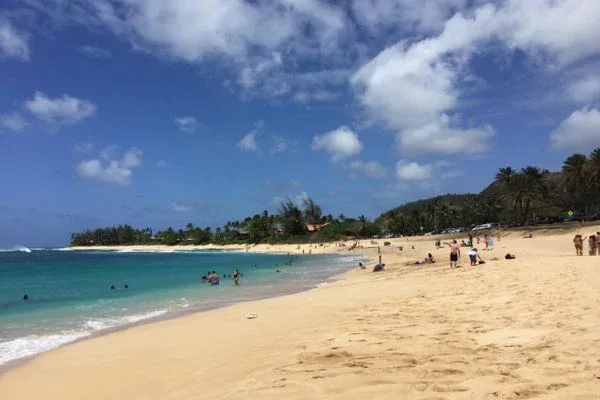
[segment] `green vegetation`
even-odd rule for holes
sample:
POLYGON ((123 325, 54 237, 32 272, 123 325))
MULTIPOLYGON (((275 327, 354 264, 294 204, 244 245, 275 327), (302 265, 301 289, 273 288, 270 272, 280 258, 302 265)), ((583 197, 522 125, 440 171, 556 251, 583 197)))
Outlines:
POLYGON ((335 218, 330 214, 324 216, 320 206, 312 199, 305 199, 300 207, 288 199, 281 203, 277 214, 270 214, 266 211, 240 221, 231 221, 213 231, 210 227, 201 228, 189 223, 185 229, 174 230, 170 227, 153 235, 151 228, 139 230, 127 225, 85 231, 71 235, 71 246, 147 244, 188 245, 196 244, 293 243, 330 241, 346 238, 365 238, 387 233, 410 235, 422 232, 440 232, 448 228, 467 227, 485 223, 502 223, 506 225, 528 225, 563 221, 567 216, 567 211, 573 211, 572 220, 597 219, 600 211, 600 147, 588 155, 574 154, 565 159, 561 172, 550 172, 530 165, 518 171, 509 166, 499 169, 493 182, 479 194, 450 194, 408 203, 385 212, 373 222, 363 216, 348 218, 342 215, 335 218))

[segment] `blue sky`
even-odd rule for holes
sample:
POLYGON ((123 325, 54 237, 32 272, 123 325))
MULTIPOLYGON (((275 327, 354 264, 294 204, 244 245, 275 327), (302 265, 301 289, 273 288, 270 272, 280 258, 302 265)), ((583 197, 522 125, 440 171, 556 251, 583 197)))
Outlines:
POLYGON ((0 247, 66 244, 71 231, 121 223, 157 229, 189 223, 214 226, 265 210, 275 211, 279 199, 313 197, 327 213, 372 217, 404 202, 448 192, 477 192, 486 187, 499 167, 535 165, 555 171, 570 152, 587 152, 600 145, 600 29, 600 2, 593 0, 497 0, 360 0, 339 2, 308 0, 209 0, 193 2, 158 0, 91 0, 61 1, 5 0, 0 8, 0 247))

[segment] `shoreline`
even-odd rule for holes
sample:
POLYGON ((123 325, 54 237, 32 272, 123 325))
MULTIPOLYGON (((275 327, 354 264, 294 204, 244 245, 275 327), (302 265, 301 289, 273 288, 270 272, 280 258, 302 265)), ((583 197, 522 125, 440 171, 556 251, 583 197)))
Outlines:
MULTIPOLYGON (((239 304, 258 302, 269 299, 284 297, 319 289, 324 285, 337 281, 357 268, 349 265, 347 270, 329 277, 312 287, 299 286, 292 288, 287 288, 282 291, 261 297, 246 300, 212 304, 203 307, 190 309, 182 309, 169 312, 156 316, 131 323, 109 327, 97 331, 93 331, 88 335, 80 337, 74 340, 42 352, 12 360, 0 365, 0 378, 9 371, 22 367, 44 355, 85 341, 92 340, 123 331, 141 326, 188 317, 192 315, 210 312, 235 306, 239 304)), ((103 246, 61 249, 65 251, 88 251, 92 250, 105 251, 132 250, 135 252, 171 250, 174 246, 153 245, 149 247, 141 245, 132 246, 103 246)), ((251 254, 287 254, 279 249, 272 251, 252 251, 251 254)), ((336 254, 336 252, 320 252, 322 253, 304 254, 308 256, 317 255, 346 256, 343 254, 336 254)), ((186 246, 189 251, 208 250, 207 248, 189 248, 193 246, 186 246)), ((220 251, 236 251, 229 249, 224 249, 211 247, 210 250, 220 251)), ((361 256, 366 260, 371 258, 362 254, 354 253, 355 256, 361 256)))
MULTIPOLYGON (((529 398, 596 398, 600 390, 600 305, 598 257, 575 257, 570 230, 556 234, 535 233, 531 240, 518 231, 503 236, 494 249, 480 252, 487 264, 471 267, 464 253, 459 269, 449 269, 447 248, 433 249, 434 238, 409 242, 392 239, 393 245, 381 248, 385 271, 376 273, 354 269, 336 276, 335 282, 318 288, 289 295, 235 304, 228 307, 140 325, 43 353, 25 365, 0 374, 0 398, 44 398, 49 400, 125 398, 136 400, 151 398, 188 399, 273 399, 300 400, 319 397, 343 400, 412 398, 416 399, 529 398), (421 266, 406 263, 420 258, 431 251, 439 262, 421 266), (515 260, 504 260, 503 255, 508 252, 518 255, 515 260), (257 319, 246 319, 247 313, 257 313, 257 319)), ((372 260, 377 257, 377 248, 354 250, 372 260)))

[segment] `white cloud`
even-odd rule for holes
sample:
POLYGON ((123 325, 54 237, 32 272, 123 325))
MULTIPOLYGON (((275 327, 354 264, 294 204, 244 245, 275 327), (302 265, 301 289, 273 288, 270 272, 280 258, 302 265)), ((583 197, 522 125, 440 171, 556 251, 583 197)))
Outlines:
POLYGON ((550 134, 550 140, 553 147, 559 149, 567 149, 575 151, 579 151, 588 152, 595 148, 600 147, 600 111, 593 108, 583 108, 573 112, 570 116, 563 120, 556 130, 550 134))
POLYGON ((4 57, 9 58, 14 58, 18 60, 25 61, 30 60, 30 52, 28 44, 28 37, 24 33, 17 31, 11 23, 0 15, 0 58, 4 57))
POLYGON ((298 207, 302 207, 303 202, 304 200, 309 198, 307 192, 302 192, 298 194, 293 196, 274 196, 271 201, 272 204, 277 205, 278 205, 285 201, 290 200, 298 207))
POLYGON ((24 107, 38 118, 50 124, 56 125, 65 124, 74 124, 86 118, 94 116, 97 110, 97 106, 89 101, 76 98, 65 94, 61 97, 52 99, 48 97, 42 92, 36 91, 32 100, 28 100, 24 103, 24 107))
POLYGON ((180 130, 184 132, 191 133, 195 132, 200 126, 195 117, 191 117, 187 116, 189 117, 183 117, 175 118, 174 121, 177 126, 180 130))
POLYGON ((303 90, 298 92, 294 95, 293 100, 299 103, 306 103, 314 101, 324 102, 336 100, 339 96, 339 94, 328 90, 306 91, 303 90))
POLYGON ((261 151, 256 141, 257 132, 251 132, 247 134, 246 134, 237 144, 239 148, 243 151, 258 153, 262 152, 261 151))
POLYGON ((412 0, 352 0, 352 7, 353 13, 359 24, 372 31, 383 30, 398 26, 405 31, 414 30, 425 32, 436 31, 440 29, 445 21, 449 17, 455 12, 462 9, 468 4, 468 0, 422 0, 418 1, 412 0))
POLYGON ((22 132, 29 125, 25 119, 21 115, 17 113, 12 113, 8 114, 0 114, 0 126, 13 131, 18 132, 22 132))
POLYGON ((94 159, 85 161, 81 163, 76 167, 76 171, 81 178, 125 186, 130 185, 134 167, 139 167, 141 163, 142 152, 136 148, 132 148, 124 154, 120 160, 114 160, 104 161, 100 159, 94 159))
POLYGON ((600 74, 590 74, 570 83, 567 89, 570 98, 574 101, 581 104, 589 104, 599 99, 600 99, 600 74))
POLYGON ((78 47, 78 52, 92 58, 107 59, 112 58, 112 54, 109 50, 102 48, 97 47, 88 45, 78 47))
POLYGON ((493 137, 494 131, 492 127, 487 125, 479 128, 452 128, 448 115, 442 114, 438 119, 418 128, 405 130, 402 134, 397 135, 397 141, 401 151, 408 154, 415 154, 432 152, 449 154, 460 153, 474 154, 487 152, 490 148, 489 141, 493 137))
POLYGON ((317 135, 313 137, 312 146, 312 150, 323 150, 327 152, 331 155, 333 161, 338 161, 345 158, 354 156, 361 152, 363 146, 358 138, 357 134, 344 125, 334 130, 321 135, 317 135))
POLYGON ((83 153, 84 154, 92 152, 94 147, 92 143, 87 142, 87 143, 76 144, 74 150, 79 153, 83 153))
POLYGON ((409 162, 405 160, 400 160, 397 164, 396 172, 397 178, 401 181, 422 181, 429 180, 434 178, 434 167, 429 164, 419 164, 416 162, 409 162))
POLYGON ((280 154, 285 152, 289 150, 293 147, 296 146, 296 142, 290 140, 283 137, 276 135, 272 135, 273 144, 269 151, 270 154, 280 154))
POLYGON ((350 178, 356 179, 361 176, 365 176, 373 178, 384 178, 387 174, 386 169, 379 163, 375 161, 362 161, 357 160, 350 162, 347 166, 350 172, 350 178))
POLYGON ((175 202, 171 204, 172 209, 177 212, 188 212, 192 211, 193 207, 191 206, 192 205, 175 202))

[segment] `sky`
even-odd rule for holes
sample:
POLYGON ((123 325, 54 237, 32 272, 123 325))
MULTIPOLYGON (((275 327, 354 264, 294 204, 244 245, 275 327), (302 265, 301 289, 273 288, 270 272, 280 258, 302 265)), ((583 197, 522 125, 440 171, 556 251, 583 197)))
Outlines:
POLYGON ((487 186, 500 166, 519 168, 531 165, 558 171, 565 157, 574 152, 588 153, 600 144, 600 1, 594 0, 197 0, 2 0, 0 8, 0 246, 64 246, 73 231, 124 223, 156 230, 188 224, 213 227, 266 210, 275 212, 281 199, 314 198, 326 213, 374 218, 386 210, 409 201, 445 193, 479 192, 487 186))

